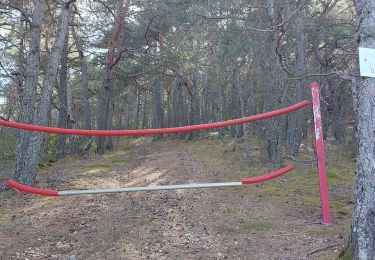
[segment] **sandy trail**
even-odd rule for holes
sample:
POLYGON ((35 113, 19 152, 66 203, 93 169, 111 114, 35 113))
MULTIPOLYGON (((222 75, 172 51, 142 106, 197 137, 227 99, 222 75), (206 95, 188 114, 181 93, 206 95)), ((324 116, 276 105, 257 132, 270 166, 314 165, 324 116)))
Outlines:
MULTIPOLYGON (((316 221, 318 212, 299 208, 290 201, 286 201, 281 198, 265 198, 256 194, 263 186, 253 186, 246 188, 231 188, 150 192, 72 197, 46 198, 17 193, 9 198, 5 198, 1 207, 0 242, 0 259, 249 259, 314 259, 331 258, 335 251, 345 244, 345 239, 330 232, 336 227, 322 227, 316 221), (324 231, 311 234, 305 232, 315 227, 324 231)), ((114 163, 114 166, 102 165, 100 173, 90 170, 83 174, 73 175, 62 160, 42 175, 52 180, 49 187, 71 182, 71 186, 82 185, 87 187, 115 187, 221 181, 224 174, 230 174, 229 167, 221 165, 209 166, 190 148, 182 143, 166 142, 143 142, 132 148, 132 153, 124 155, 125 163, 114 163)), ((96 162, 99 157, 78 160, 76 168, 79 173, 86 166, 96 162)))

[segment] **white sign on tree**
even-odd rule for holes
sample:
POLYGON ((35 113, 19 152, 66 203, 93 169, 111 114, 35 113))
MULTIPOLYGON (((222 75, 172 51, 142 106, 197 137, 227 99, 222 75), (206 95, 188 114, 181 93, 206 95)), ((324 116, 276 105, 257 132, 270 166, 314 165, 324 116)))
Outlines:
POLYGON ((364 77, 370 77, 375 78, 375 49, 365 48, 359 48, 359 59, 360 71, 360 75, 364 77))

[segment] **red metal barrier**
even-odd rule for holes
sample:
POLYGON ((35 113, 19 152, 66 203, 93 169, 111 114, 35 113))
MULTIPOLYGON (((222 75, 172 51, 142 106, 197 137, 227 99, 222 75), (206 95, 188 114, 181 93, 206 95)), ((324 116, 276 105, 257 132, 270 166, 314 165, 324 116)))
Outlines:
MULTIPOLYGON (((136 130, 91 130, 69 129, 58 128, 34 125, 0 120, 0 126, 4 126, 14 128, 30 131, 60 134, 64 134, 88 136, 131 136, 152 135, 167 134, 205 130, 241 124, 252 122, 278 116, 298 110, 305 107, 311 103, 306 100, 292 106, 273 111, 267 112, 262 114, 221 122, 206 124, 169 128, 136 130)), ((320 110, 319 85, 317 82, 311 83, 316 141, 316 152, 318 160, 318 169, 322 214, 323 224, 332 224, 331 216, 329 204, 329 199, 326 174, 326 170, 323 139, 322 126, 320 110)), ((242 182, 235 183, 237 185, 250 184, 268 180, 282 175, 292 170, 293 166, 289 166, 281 170, 258 177, 242 179, 242 182)), ((23 191, 36 194, 52 196, 57 196, 61 195, 57 191, 49 190, 44 190, 31 187, 20 184, 12 180, 8 180, 8 185, 23 191)), ((66 195, 75 195, 71 192, 66 192, 66 195)), ((136 192, 137 187, 129 189, 136 192)), ((174 189, 178 188, 182 185, 177 185, 174 189)), ((233 186, 232 182, 229 186, 233 186)), ((124 191, 128 189, 121 189, 124 191)))
POLYGON ((256 183, 263 182, 276 178, 285 174, 295 169, 294 168, 294 167, 290 165, 286 167, 277 171, 266 174, 262 176, 249 178, 242 179, 242 184, 252 184, 256 183))
POLYGON ((332 222, 330 210, 329 199, 328 187, 326 173, 326 163, 325 158, 323 137, 322 124, 320 108, 320 98, 319 89, 320 87, 318 82, 312 82, 310 85, 312 93, 312 98, 314 121, 315 131, 316 149, 316 153, 318 164, 318 172, 320 189, 320 193, 322 216, 322 222, 325 224, 331 224, 332 222))
POLYGON ((38 195, 53 196, 83 195, 88 194, 112 193, 127 192, 148 191, 165 190, 188 189, 208 188, 231 187, 235 187, 243 185, 253 184, 266 181, 281 176, 291 171, 295 168, 290 165, 286 167, 277 171, 268 173, 262 176, 242 179, 242 182, 234 182, 212 183, 195 183, 175 185, 168 185, 135 187, 108 189, 77 190, 64 191, 46 190, 35 188, 20 184, 12 180, 8 180, 7 183, 10 186, 21 191, 38 195))
POLYGON ((24 185, 23 185, 12 180, 8 180, 7 183, 10 186, 21 191, 28 193, 36 194, 40 195, 51 196, 59 196, 58 192, 53 190, 45 190, 28 186, 24 185))
POLYGON ((309 105, 309 101, 304 101, 289 107, 257 115, 221 122, 206 124, 187 126, 171 128, 152 129, 134 130, 90 130, 68 129, 34 125, 27 124, 8 121, 0 120, 0 125, 8 127, 31 131, 40 132, 59 134, 64 134, 88 136, 133 136, 150 135, 167 134, 205 130, 229 126, 234 125, 242 124, 265 119, 278 116, 298 110, 309 105))

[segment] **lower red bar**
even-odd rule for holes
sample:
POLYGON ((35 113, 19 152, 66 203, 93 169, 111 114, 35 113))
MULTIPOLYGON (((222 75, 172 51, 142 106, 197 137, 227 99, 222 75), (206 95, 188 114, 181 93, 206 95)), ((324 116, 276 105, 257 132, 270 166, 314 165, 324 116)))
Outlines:
POLYGON ((281 169, 267 174, 262 176, 257 177, 249 178, 242 179, 242 184, 252 184, 266 181, 283 175, 293 170, 294 168, 294 167, 290 165, 286 167, 281 169))
POLYGON ((8 180, 7 183, 10 186, 21 191, 30 193, 42 195, 49 196, 59 196, 58 191, 50 190, 45 190, 27 186, 20 184, 12 180, 8 180))

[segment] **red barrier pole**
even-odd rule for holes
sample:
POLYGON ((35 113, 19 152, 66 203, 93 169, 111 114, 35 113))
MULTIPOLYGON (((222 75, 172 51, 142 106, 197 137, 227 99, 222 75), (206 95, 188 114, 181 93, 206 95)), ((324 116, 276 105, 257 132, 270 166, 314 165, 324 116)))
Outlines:
POLYGON ((322 214, 322 224, 331 224, 332 222, 329 203, 329 198, 327 181, 326 172, 326 163, 325 158, 323 137, 322 124, 320 105, 320 97, 319 90, 320 86, 318 82, 312 82, 310 85, 312 94, 312 98, 314 121, 315 131, 316 149, 316 153, 318 165, 318 172, 320 189, 320 193, 322 214))

